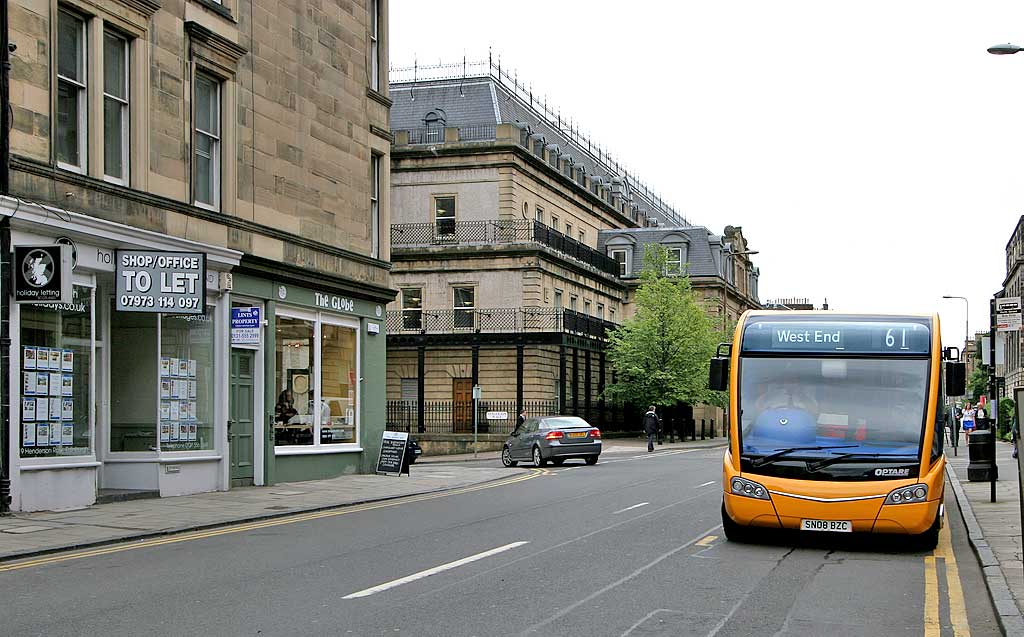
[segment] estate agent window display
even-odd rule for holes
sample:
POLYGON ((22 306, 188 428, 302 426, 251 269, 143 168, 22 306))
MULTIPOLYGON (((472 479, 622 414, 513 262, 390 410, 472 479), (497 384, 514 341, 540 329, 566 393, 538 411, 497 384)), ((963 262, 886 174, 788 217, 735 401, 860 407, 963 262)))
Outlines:
POLYGON ((179 451, 208 450, 214 449, 215 325, 215 307, 207 305, 203 314, 140 313, 111 311, 110 373, 111 377, 110 452, 179 451))
POLYGON ((21 385, 20 420, 21 424, 20 455, 24 457, 82 456, 92 453, 91 380, 93 353, 93 318, 94 288, 75 285, 70 303, 21 304, 20 309, 20 355, 21 385))
POLYGON ((358 439, 358 324, 322 315, 279 311, 276 318, 276 362, 275 379, 277 394, 274 421, 274 438, 277 448, 334 449, 336 445, 357 443, 358 439))

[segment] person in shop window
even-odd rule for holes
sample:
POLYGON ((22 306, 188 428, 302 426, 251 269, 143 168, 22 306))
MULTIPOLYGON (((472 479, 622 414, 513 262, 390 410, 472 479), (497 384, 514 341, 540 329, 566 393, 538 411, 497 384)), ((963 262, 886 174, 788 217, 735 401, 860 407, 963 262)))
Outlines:
POLYGON ((291 391, 286 389, 282 391, 279 395, 277 403, 275 407, 275 422, 283 424, 287 424, 291 418, 298 414, 294 406, 294 400, 291 391))

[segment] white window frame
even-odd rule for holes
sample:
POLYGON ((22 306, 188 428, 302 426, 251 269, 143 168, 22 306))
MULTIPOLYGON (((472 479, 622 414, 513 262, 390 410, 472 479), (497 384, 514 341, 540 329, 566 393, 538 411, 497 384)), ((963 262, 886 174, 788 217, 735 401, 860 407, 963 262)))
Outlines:
POLYGON ((580 229, 579 231, 578 229, 578 239, 579 243, 586 245, 586 233, 584 229, 580 229))
POLYGON ((106 52, 105 41, 108 36, 121 40, 124 59, 124 79, 125 97, 123 98, 108 93, 106 89, 104 72, 103 77, 103 94, 104 110, 107 100, 118 102, 121 106, 122 115, 121 150, 122 172, 121 176, 110 175, 105 164, 105 153, 107 141, 105 115, 105 109, 100 119, 103 123, 104 164, 102 172, 104 180, 121 185, 128 185, 130 178, 130 135, 131 59, 130 54, 131 42, 129 37, 110 29, 104 29, 104 61, 104 71, 106 67, 105 50, 106 52))
POLYGON ((375 91, 380 91, 379 51, 379 0, 371 0, 370 5, 370 88, 375 91))
MULTIPOLYGON (((78 80, 66 77, 60 74, 59 53, 56 65, 58 85, 65 83, 77 88, 78 114, 78 122, 77 139, 80 164, 70 164, 57 159, 57 164, 59 168, 83 174, 88 170, 88 90, 88 70, 89 66, 88 49, 88 18, 79 14, 60 8, 58 12, 58 21, 63 17, 77 20, 80 24, 79 34, 80 38, 79 52, 81 57, 81 68, 82 78, 78 80)), ((55 120, 59 123, 59 119, 55 114, 55 120)))
POLYGON ((598 303, 596 304, 597 312, 597 317, 603 320, 605 317, 605 307, 602 303, 598 303))
POLYGON ((221 161, 221 144, 223 132, 223 80, 213 75, 197 70, 194 83, 196 85, 202 80, 212 83, 215 89, 214 93, 216 118, 218 129, 216 133, 209 131, 204 131, 199 128, 197 122, 196 91, 194 86, 192 92, 193 109, 192 115, 193 151, 192 149, 193 204, 198 207, 215 211, 220 210, 222 168, 221 161), (198 181, 197 163, 194 157, 199 154, 198 145, 195 141, 200 134, 211 139, 210 165, 213 172, 211 187, 211 203, 201 202, 196 197, 196 185, 198 181))
POLYGON ((435 227, 436 234, 444 236, 449 236, 457 234, 456 230, 458 203, 458 197, 454 194, 437 194, 432 196, 433 210, 433 217, 431 221, 435 227), (451 216, 438 217, 438 201, 441 199, 451 199, 453 203, 451 216), (448 226, 438 222, 443 221, 450 223, 451 232, 442 232, 441 228, 448 226))
POLYGON ((408 329, 423 329, 423 287, 410 286, 401 288, 401 306, 400 310, 401 318, 401 326, 403 330, 408 329), (419 294, 420 307, 416 308, 407 308, 406 305, 407 298, 406 293, 407 290, 417 290, 419 294), (406 316, 416 313, 419 317, 419 327, 406 327, 406 316))
POLYGON ((370 256, 374 258, 379 258, 380 254, 381 236, 379 199, 380 183, 380 155, 375 154, 371 154, 371 163, 370 206, 371 226, 370 230, 371 236, 371 249, 370 256))
POLYGON ((314 327, 313 340, 313 368, 317 374, 314 387, 314 404, 312 409, 314 428, 312 445, 273 445, 275 456, 343 453, 360 452, 364 450, 360 447, 362 396, 362 370, 361 365, 362 335, 359 319, 320 312, 314 312, 291 307, 280 307, 275 311, 276 316, 313 322, 314 327), (320 440, 322 424, 319 415, 322 409, 322 327, 325 323, 355 330, 356 335, 355 368, 356 385, 355 389, 356 405, 354 412, 355 425, 354 432, 354 443, 323 444, 320 440))
POLYGON ((476 311, 477 307, 476 300, 476 286, 472 285, 452 285, 453 312, 453 329, 462 329, 475 328, 476 324, 476 311), (472 301, 471 305, 456 305, 456 292, 459 290, 466 290, 470 290, 472 297, 472 301), (460 310, 470 312, 471 324, 464 326, 457 325, 457 317, 460 310))
POLYGON ((544 211, 542 207, 538 206, 535 209, 535 220, 543 225, 544 219, 544 211))
POLYGON ((665 274, 670 276, 681 275, 683 272, 683 262, 684 256, 682 247, 668 247, 666 250, 666 270, 665 274))
POLYGON ((609 256, 614 260, 619 263, 619 277, 626 277, 629 273, 629 251, 625 249, 611 249, 609 252, 609 256), (623 258, 621 262, 616 257, 617 254, 622 254, 623 258))

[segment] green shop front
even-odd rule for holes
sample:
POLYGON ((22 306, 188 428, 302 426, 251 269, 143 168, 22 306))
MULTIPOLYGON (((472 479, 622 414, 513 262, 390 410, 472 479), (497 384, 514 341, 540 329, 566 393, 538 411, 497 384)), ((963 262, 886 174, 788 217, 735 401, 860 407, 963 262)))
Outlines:
POLYGON ((385 423, 386 342, 383 324, 386 291, 365 291, 333 281, 300 281, 294 276, 279 278, 247 272, 234 273, 231 297, 231 327, 228 436, 231 484, 235 486, 321 479, 346 474, 372 471, 385 423))

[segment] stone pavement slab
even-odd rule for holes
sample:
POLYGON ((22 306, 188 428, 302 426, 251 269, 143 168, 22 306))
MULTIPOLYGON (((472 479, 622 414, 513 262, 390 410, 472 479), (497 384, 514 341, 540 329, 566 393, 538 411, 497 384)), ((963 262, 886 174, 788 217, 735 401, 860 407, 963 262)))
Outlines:
POLYGON ((326 480, 280 484, 269 487, 243 487, 226 491, 165 498, 135 500, 96 505, 84 509, 22 513, 0 518, 0 560, 20 558, 38 554, 275 517, 298 513, 455 489, 515 476, 528 470, 499 467, 425 466, 415 464, 410 476, 348 475, 326 480))
POLYGON ((996 455, 999 478, 996 483, 996 502, 992 503, 990 482, 971 482, 967 480, 968 451, 962 444, 956 457, 947 448, 947 460, 952 470, 948 474, 967 526, 970 541, 983 569, 988 587, 1006 634, 1024 634, 1024 622, 1020 613, 1024 608, 1024 562, 1022 558, 1021 521, 1017 462, 1012 457, 1012 443, 996 442, 996 455))

